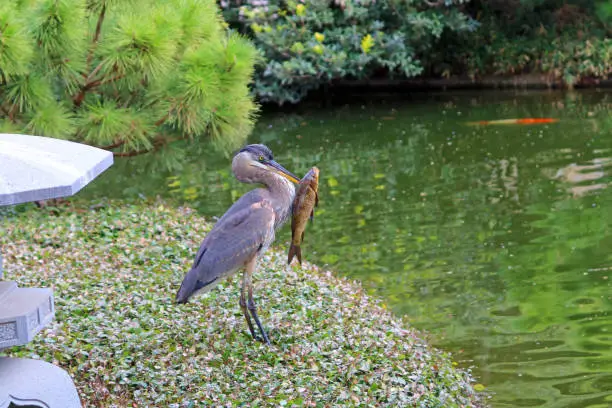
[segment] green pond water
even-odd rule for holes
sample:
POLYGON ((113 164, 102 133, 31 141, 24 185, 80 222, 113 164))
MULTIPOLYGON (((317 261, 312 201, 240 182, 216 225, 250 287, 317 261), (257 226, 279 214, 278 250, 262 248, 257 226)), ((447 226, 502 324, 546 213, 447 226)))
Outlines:
MULTIPOLYGON (((321 110, 263 115, 249 141, 269 144, 279 162, 300 175, 316 164, 321 170, 320 207, 307 230, 303 250, 306 259, 362 282, 372 293, 381 296, 397 315, 405 315, 412 325, 427 332, 433 345, 453 353, 453 357, 463 368, 472 366, 479 382, 495 395, 490 401, 494 407, 611 407, 612 399, 612 189, 607 188, 612 179, 612 92, 565 93, 547 92, 532 93, 490 92, 483 93, 423 94, 404 100, 342 106, 321 110), (558 117, 559 123, 544 125, 469 126, 469 121, 526 117, 558 117)), ((151 156, 129 162, 121 161, 84 191, 85 196, 121 197, 158 194, 188 203, 208 216, 220 216, 239 195, 251 188, 232 179, 229 158, 219 154, 193 154, 180 171, 158 172, 151 156)), ((277 244, 287 243, 290 235, 288 225, 277 239, 277 244)))

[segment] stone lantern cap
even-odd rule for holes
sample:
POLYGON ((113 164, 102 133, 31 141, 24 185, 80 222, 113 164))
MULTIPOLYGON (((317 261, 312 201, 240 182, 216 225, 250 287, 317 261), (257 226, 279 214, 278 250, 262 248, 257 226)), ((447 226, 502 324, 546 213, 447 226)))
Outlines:
POLYGON ((73 142, 45 137, 0 133, 0 206, 11 205, 35 201, 69 196, 73 195, 113 164, 113 156, 112 152, 73 142))

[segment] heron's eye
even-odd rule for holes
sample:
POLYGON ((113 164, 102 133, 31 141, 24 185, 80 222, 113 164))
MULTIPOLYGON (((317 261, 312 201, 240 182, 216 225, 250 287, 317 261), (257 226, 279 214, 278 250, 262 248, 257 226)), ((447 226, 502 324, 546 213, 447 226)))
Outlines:
POLYGON ((260 163, 261 162, 264 162, 265 159, 264 156, 260 155, 258 159, 260 163))

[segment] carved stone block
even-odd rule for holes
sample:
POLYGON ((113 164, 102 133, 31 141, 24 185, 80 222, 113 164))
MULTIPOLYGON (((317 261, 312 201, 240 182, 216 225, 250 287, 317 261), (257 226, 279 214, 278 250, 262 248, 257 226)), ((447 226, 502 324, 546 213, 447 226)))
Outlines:
POLYGON ((0 350, 4 348, 25 344, 32 340, 33 336, 37 333, 54 318, 55 311, 52 293, 52 289, 36 288, 18 288, 15 282, 10 282, 0 281, 0 350))

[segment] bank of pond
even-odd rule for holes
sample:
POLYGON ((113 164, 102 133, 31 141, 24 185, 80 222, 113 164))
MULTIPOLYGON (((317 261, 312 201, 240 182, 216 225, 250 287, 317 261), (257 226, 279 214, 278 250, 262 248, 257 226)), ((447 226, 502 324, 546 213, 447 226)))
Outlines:
POLYGON ((309 264, 286 266, 286 252, 278 248, 269 250, 254 277, 259 313, 271 339, 271 346, 252 340, 238 304, 240 279, 229 279, 210 292, 182 306, 173 302, 178 285, 212 223, 191 209, 171 206, 164 201, 130 202, 101 201, 95 204, 77 201, 52 211, 29 208, 5 221, 5 233, 0 239, 5 259, 5 279, 17 281, 21 287, 53 287, 56 305, 56 319, 26 346, 9 349, 8 356, 40 358, 59 365, 73 376, 85 406, 158 406, 179 407, 202 406, 364 406, 473 407, 482 405, 482 388, 466 368, 459 368, 451 355, 431 347, 419 333, 389 311, 382 302, 366 294, 361 285, 309 264))

